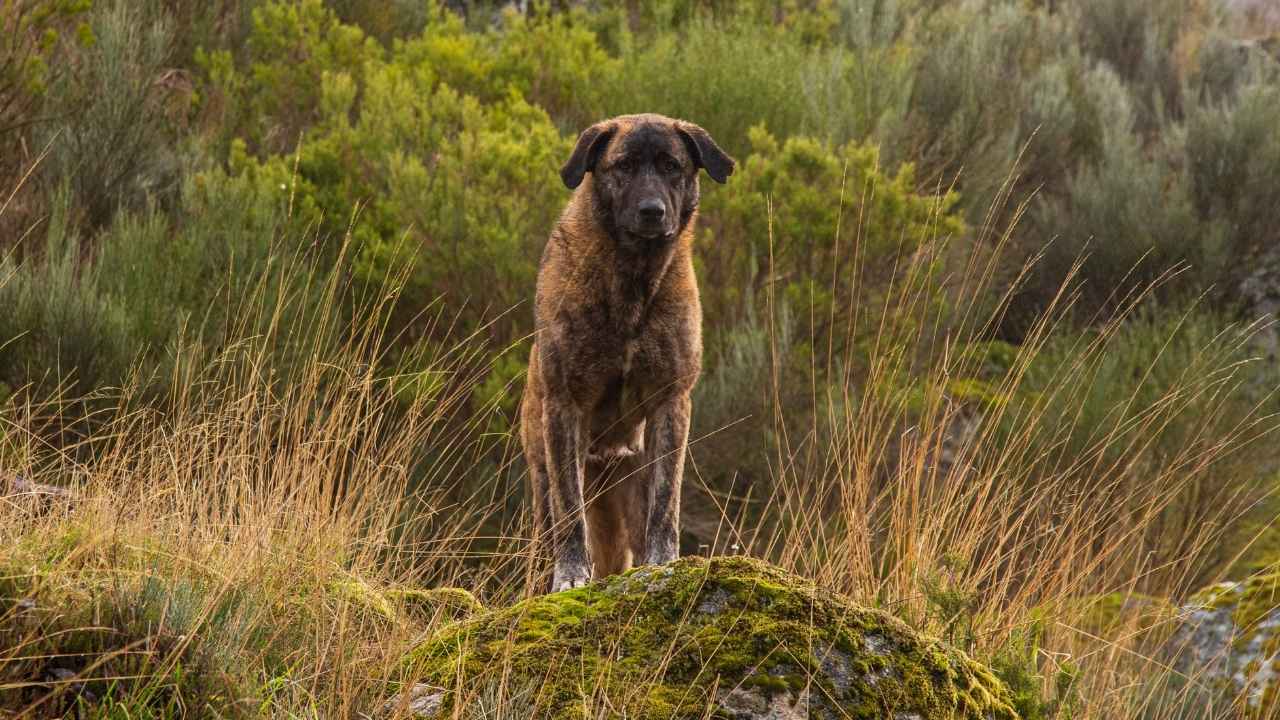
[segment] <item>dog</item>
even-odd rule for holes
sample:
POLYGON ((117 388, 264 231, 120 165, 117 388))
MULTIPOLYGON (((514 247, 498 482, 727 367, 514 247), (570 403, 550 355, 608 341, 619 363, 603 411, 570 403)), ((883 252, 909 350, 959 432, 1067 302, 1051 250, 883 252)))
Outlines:
POLYGON ((662 564, 677 558, 681 483, 691 415, 691 394, 701 370, 701 309, 692 260, 692 244, 699 200, 699 173, 703 170, 718 183, 726 182, 736 164, 700 126, 658 114, 619 116, 584 129, 560 174, 563 183, 575 193, 549 236, 539 268, 534 309, 536 329, 521 408, 521 441, 529 468, 537 542, 549 542, 554 562, 552 592, 581 586, 593 579, 628 570, 635 563, 662 564))

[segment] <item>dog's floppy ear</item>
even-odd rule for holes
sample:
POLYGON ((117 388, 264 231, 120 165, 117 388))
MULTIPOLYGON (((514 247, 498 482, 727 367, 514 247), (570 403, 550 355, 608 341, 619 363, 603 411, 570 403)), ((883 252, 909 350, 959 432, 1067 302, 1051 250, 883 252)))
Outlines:
POLYGON ((676 123, 676 128, 681 135, 689 149, 690 154, 700 167, 704 168, 712 179, 719 183, 723 184, 732 173, 736 165, 735 160, 724 152, 704 129, 694 124, 681 121, 676 123))
POLYGON ((582 132, 570 157, 560 171, 562 180, 568 189, 576 189, 581 183, 586 173, 593 171, 600 157, 618 128, 612 121, 605 121, 591 126, 582 132))

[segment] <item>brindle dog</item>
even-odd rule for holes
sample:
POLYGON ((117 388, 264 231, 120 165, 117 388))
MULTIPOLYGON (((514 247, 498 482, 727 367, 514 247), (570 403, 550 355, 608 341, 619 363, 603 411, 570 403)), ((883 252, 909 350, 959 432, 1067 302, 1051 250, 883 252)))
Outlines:
POLYGON ((554 562, 553 591, 580 586, 591 579, 627 570, 634 563, 663 564, 677 557, 680 492, 691 410, 690 394, 701 368, 701 308, 693 268, 691 246, 699 197, 699 169, 724 184, 736 164, 702 128, 684 121, 648 114, 616 117, 585 129, 560 174, 565 185, 576 191, 552 232, 540 264, 535 301, 536 334, 521 411, 521 436, 531 475, 535 522, 540 541, 550 541, 554 562))

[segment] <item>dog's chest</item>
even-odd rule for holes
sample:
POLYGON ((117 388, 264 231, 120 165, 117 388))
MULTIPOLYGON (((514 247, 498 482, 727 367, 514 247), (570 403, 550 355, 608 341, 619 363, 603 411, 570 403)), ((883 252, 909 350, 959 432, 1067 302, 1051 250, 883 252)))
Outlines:
POLYGON ((622 367, 622 374, 624 383, 632 367, 639 344, 637 340, 631 339, 624 342, 624 353, 622 367))
POLYGON ((613 407, 620 416, 642 409, 643 404, 643 388, 648 374, 644 365, 646 358, 641 352, 640 340, 633 339, 620 342, 620 355, 615 378, 608 385, 611 392, 606 404, 613 407))
POLYGON ((645 415, 645 374, 642 369, 643 357, 640 341, 624 341, 616 345, 616 359, 608 364, 613 368, 590 414, 591 439, 588 453, 593 458, 627 457, 642 451, 643 445, 642 437, 645 415))

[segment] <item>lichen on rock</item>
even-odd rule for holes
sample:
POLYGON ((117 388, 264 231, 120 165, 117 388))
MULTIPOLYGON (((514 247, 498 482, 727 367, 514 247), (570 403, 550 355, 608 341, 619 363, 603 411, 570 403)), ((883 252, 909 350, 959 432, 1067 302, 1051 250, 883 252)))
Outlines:
POLYGON ((1007 720, 1016 718, 1007 689, 988 669, 938 640, 921 635, 887 613, 863 607, 765 563, 741 557, 712 559, 687 558, 663 567, 644 567, 580 588, 525 600, 511 607, 483 612, 442 629, 405 659, 413 676, 447 690, 439 710, 441 717, 498 686, 525 691, 540 717, 566 720, 601 716, 641 718, 720 718, 724 720, 913 717, 923 720, 1007 720))
POLYGON ((1240 582, 1219 583, 1197 593, 1183 610, 1184 620, 1169 639, 1168 648, 1176 669, 1200 682, 1231 694, 1242 694, 1248 707, 1257 712, 1280 710, 1280 568, 1274 567, 1240 582))

